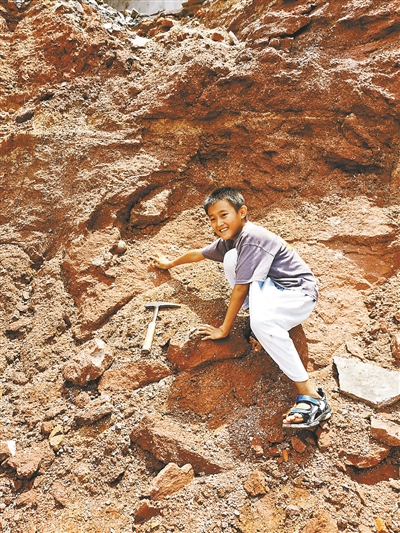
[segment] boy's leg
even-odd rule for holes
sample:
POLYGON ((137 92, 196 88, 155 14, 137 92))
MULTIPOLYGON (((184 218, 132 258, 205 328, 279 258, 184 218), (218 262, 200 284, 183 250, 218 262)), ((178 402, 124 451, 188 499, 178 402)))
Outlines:
POLYGON ((294 382, 304 382, 308 381, 308 375, 291 338, 288 331, 308 318, 316 303, 309 297, 300 291, 288 290, 281 290, 268 278, 264 283, 256 282, 250 284, 250 326, 260 343, 285 374, 294 382))
MULTIPOLYGON (((322 401, 322 398, 313 382, 308 379, 308 375, 301 360, 292 340, 289 335, 288 330, 303 322, 311 313, 316 303, 312 299, 299 291, 287 290, 281 290, 268 278, 264 283, 253 282, 250 287, 250 323, 253 331, 267 352, 285 374, 295 383, 299 394, 322 401)), ((298 424, 304 422, 304 418, 300 411, 288 414, 283 424, 298 424)), ((295 407, 301 411, 309 411, 311 405, 300 401, 295 407)))

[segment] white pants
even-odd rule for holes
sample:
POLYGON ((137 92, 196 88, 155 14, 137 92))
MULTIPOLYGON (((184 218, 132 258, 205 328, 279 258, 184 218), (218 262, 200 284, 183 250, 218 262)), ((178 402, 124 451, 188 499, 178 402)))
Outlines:
MULTIPOLYGON (((278 288, 271 279, 267 278, 264 282, 254 282, 250 283, 248 299, 243 303, 243 308, 249 308, 250 316, 250 327, 260 343, 289 379, 295 382, 303 382, 308 380, 308 375, 291 338, 288 331, 308 318, 313 310, 316 302, 309 296, 299 290, 285 289, 278 288)), ((235 274, 237 259, 237 252, 235 248, 225 254, 224 261, 225 274, 232 288, 235 284, 235 274)))

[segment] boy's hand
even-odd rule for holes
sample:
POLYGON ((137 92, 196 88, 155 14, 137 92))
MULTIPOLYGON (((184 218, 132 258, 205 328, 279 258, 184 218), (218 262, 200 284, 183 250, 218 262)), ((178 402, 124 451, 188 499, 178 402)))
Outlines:
POLYGON ((153 261, 155 266, 161 269, 165 270, 171 268, 172 266, 171 262, 164 256, 159 254, 154 254, 151 258, 153 261))
POLYGON ((216 328, 212 326, 207 324, 207 325, 200 326, 198 329, 199 334, 204 335, 205 335, 202 340, 215 340, 223 338, 224 338, 229 334, 222 331, 221 328, 216 328))

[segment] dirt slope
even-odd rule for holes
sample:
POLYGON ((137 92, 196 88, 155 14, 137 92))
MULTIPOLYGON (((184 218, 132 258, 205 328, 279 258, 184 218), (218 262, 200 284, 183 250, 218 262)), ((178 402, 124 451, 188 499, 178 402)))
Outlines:
POLYGON ((0 423, 0 524, 6 533, 113 533, 140 532, 230 533, 399 532, 400 417, 396 400, 380 406, 346 395, 340 388, 334 357, 345 356, 398 374, 400 357, 399 120, 400 3, 364 0, 304 1, 219 0, 186 6, 181 13, 147 17, 118 12, 94 1, 34 0, 28 3, 0 0, 0 336, 1 400, 0 423), (227 342, 201 342, 193 333, 198 324, 222 320, 230 294, 219 265, 207 262, 167 272, 156 271, 149 257, 156 251, 172 257, 191 247, 201 247, 214 238, 200 205, 206 193, 223 184, 238 186, 245 195, 252 220, 268 227, 296 246, 318 277, 321 296, 312 318, 291 333, 312 377, 325 388, 335 413, 331 421, 316 431, 283 431, 280 420, 293 401, 294 389, 265 353, 249 344, 248 317, 243 312, 227 342), (144 305, 155 300, 179 302, 181 308, 160 310, 153 347, 148 354, 141 350, 151 313, 144 305))

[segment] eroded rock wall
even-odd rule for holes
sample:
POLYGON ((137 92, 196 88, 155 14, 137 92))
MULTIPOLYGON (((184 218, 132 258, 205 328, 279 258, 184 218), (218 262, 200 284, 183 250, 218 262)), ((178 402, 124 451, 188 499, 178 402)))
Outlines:
MULTIPOLYGON (((21 455, 4 464, 1 506, 4 530, 23 531, 107 531, 155 530, 266 532, 265 523, 284 533, 323 526, 355 532, 361 523, 371 532, 379 520, 399 532, 400 518, 394 513, 398 487, 388 480, 398 478, 398 447, 380 442, 370 434, 369 418, 382 412, 340 395, 332 357, 350 355, 396 371, 398 360, 391 347, 399 334, 399 86, 399 2, 346 1, 218 1, 195 4, 190 14, 133 17, 95 3, 34 0, 21 4, 0 0, 0 279, 0 367, 2 371, 1 440, 15 442, 21 455), (318 434, 304 432, 295 438, 281 430, 281 415, 292 403, 294 390, 264 352, 257 352, 248 342, 248 316, 239 315, 231 340, 206 347, 193 335, 198 324, 222 320, 230 294, 219 265, 203 263, 167 272, 156 271, 150 257, 156 251, 173 257, 192 247, 201 247, 214 238, 200 205, 206 193, 223 184, 238 186, 245 195, 252 220, 265 225, 296 246, 318 277, 321 297, 313 316, 292 334, 311 375, 326 387, 336 413, 331 426, 318 434), (195 457, 195 478, 166 504, 149 500, 149 481, 172 460, 182 469, 190 457, 195 457), (103 340, 113 353, 113 362, 100 379, 86 379, 86 366, 75 383, 65 379, 67 362, 80 360, 94 337, 103 340), (144 307, 152 299, 178 302, 181 308, 160 311, 152 350, 145 356, 141 350, 151 312, 144 307), (251 500, 243 488, 248 475, 256 468, 265 475, 261 493, 251 500), (311 511, 328 507, 330 516, 311 511), (289 493, 292 507, 285 509, 289 493)), ((383 410, 390 423, 399 423, 395 405, 383 410)))

